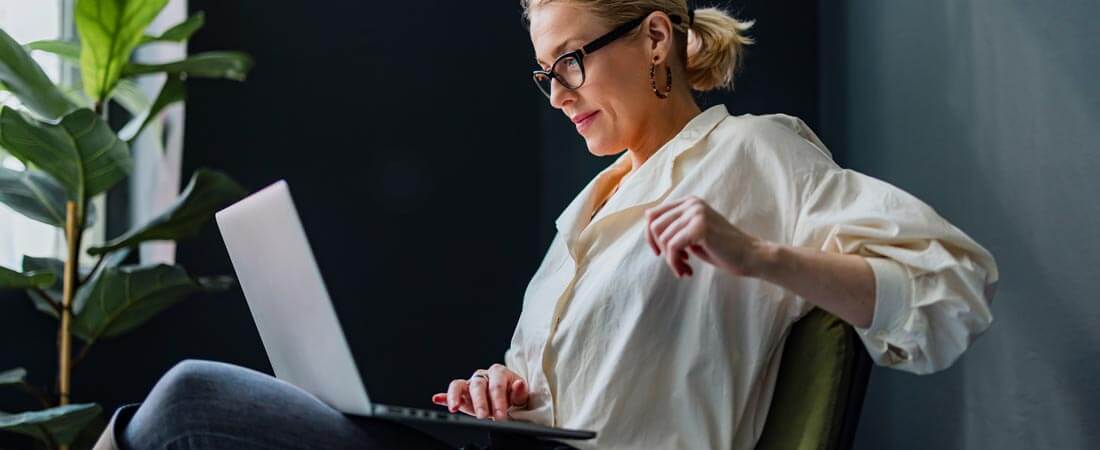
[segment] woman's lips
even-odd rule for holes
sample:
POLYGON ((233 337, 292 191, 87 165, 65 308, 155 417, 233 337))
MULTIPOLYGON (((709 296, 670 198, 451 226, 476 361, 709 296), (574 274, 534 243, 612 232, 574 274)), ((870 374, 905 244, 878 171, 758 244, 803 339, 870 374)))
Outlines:
POLYGON ((579 117, 575 124, 577 132, 583 134, 586 129, 590 126, 595 119, 599 112, 598 110, 579 117))

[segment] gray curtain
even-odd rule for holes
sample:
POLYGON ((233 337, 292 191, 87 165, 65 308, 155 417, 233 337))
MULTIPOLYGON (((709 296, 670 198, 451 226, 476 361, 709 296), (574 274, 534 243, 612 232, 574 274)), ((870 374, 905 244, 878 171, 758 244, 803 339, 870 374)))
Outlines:
POLYGON ((1100 3, 1093 0, 931 0, 918 2, 893 0, 822 3, 822 134, 846 166, 885 179, 922 198, 995 254, 1001 270, 1001 281, 993 307, 995 322, 953 368, 924 378, 882 368, 874 370, 857 438, 857 449, 1095 449, 1100 438, 1100 384, 1094 380, 1100 369, 1100 285, 1100 177, 1100 26, 1100 3))

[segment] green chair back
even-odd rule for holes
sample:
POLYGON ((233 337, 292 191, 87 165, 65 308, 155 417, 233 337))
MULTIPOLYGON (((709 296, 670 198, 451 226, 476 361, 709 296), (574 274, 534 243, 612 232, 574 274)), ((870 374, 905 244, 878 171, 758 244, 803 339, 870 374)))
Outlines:
POLYGON ((829 313, 816 308, 793 325, 785 345, 770 409, 757 449, 764 450, 847 450, 851 448, 871 366, 871 361, 856 333, 849 325, 829 313))

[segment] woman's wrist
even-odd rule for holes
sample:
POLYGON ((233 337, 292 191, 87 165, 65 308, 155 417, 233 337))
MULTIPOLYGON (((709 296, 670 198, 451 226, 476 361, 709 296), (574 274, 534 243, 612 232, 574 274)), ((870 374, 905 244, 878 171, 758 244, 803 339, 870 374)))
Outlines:
POLYGON ((784 260, 789 253, 786 252, 786 246, 761 239, 755 242, 751 247, 748 260, 745 266, 746 271, 745 276, 769 280, 775 279, 775 275, 784 265, 784 260))

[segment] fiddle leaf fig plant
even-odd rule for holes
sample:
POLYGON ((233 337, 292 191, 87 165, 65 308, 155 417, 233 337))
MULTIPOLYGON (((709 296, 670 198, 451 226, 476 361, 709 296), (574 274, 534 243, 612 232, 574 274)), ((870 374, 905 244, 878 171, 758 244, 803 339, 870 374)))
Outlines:
POLYGON ((0 106, 0 148, 24 163, 22 171, 0 166, 0 202, 27 218, 61 229, 67 249, 64 259, 24 256, 21 268, 0 267, 0 290, 24 290, 39 311, 58 320, 58 372, 56 384, 45 390, 28 381, 25 368, 0 368, 0 389, 20 389, 34 399, 41 409, 14 413, 0 412, 0 430, 31 436, 40 447, 66 449, 81 442, 77 439, 102 414, 102 407, 94 402, 74 403, 71 388, 72 373, 98 341, 120 337, 192 295, 228 289, 234 281, 229 277, 193 277, 180 265, 154 264, 126 264, 127 255, 142 242, 179 240, 197 235, 218 210, 242 198, 247 192, 226 174, 210 169, 197 169, 178 199, 150 220, 100 244, 89 246, 87 254, 96 261, 90 268, 80 266, 82 231, 93 224, 96 216, 91 199, 124 181, 134 171, 134 141, 142 132, 160 132, 159 115, 166 107, 184 100, 187 78, 217 78, 244 81, 253 63, 249 55, 231 51, 205 52, 165 63, 143 64, 135 62, 132 55, 138 47, 158 42, 184 43, 206 23, 201 12, 156 36, 144 32, 169 0, 76 0, 75 19, 79 41, 45 40, 20 45, 0 28, 0 90, 9 91, 19 102, 19 107, 0 106), (32 52, 51 52, 80 70, 79 86, 56 86, 31 57, 32 52), (133 79, 163 73, 167 80, 154 100, 143 99, 133 79), (117 103, 132 116, 126 121, 107 121, 110 103, 117 103), (81 347, 74 349, 74 335, 81 347), (124 123, 117 130, 112 123, 124 123))

